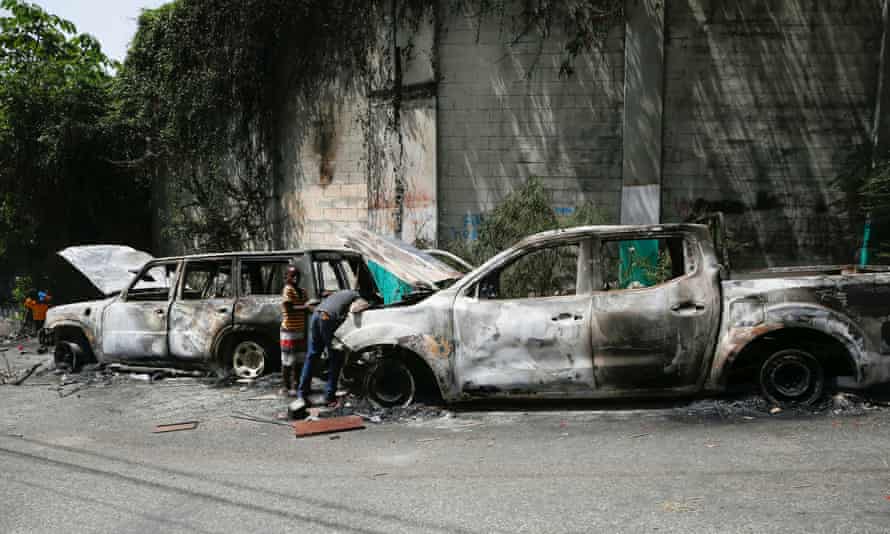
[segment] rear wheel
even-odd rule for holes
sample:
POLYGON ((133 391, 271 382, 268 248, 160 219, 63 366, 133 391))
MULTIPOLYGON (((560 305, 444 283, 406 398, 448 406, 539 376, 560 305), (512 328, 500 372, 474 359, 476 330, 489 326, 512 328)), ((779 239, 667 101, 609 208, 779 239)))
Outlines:
POLYGON ((271 367, 269 360, 269 351, 264 347, 262 343, 252 339, 240 339, 233 343, 230 360, 232 372, 239 378, 254 379, 262 375, 267 369, 271 367))
POLYGON ((368 372, 365 379, 365 388, 369 399, 378 406, 387 407, 405 406, 413 402, 416 392, 416 380, 410 369, 400 358, 384 358, 377 361, 368 372))
POLYGON ((770 401, 781 406, 811 405, 821 399, 825 391, 825 372, 818 359, 810 353, 799 349, 787 349, 776 352, 767 358, 760 369, 760 382, 762 393, 770 401))

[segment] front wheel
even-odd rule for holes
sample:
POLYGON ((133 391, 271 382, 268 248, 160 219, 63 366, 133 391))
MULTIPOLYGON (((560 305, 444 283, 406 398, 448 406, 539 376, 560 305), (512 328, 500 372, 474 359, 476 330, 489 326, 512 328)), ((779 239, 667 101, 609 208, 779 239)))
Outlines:
POLYGON ((389 407, 406 406, 414 400, 416 392, 416 381, 410 369, 400 359, 392 358, 384 358, 377 361, 368 372, 365 379, 365 387, 369 400, 376 405, 383 407, 389 407))
POLYGON ((81 345, 75 342, 66 340, 60 340, 56 345, 54 349, 54 364, 57 369, 67 370, 73 372, 79 371, 86 361, 86 352, 81 345))
POLYGON ((824 370, 817 358, 808 352, 797 349, 785 349, 772 354, 763 364, 760 371, 760 385, 764 397, 775 404, 783 406, 791 406, 798 405, 803 406, 815 404, 822 396, 825 390, 825 375, 824 370))

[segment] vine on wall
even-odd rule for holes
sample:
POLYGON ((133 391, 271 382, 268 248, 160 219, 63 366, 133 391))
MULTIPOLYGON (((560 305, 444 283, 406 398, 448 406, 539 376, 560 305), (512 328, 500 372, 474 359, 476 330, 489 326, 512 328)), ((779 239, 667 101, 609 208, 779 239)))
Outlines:
POLYGON ((388 88, 381 93, 393 110, 387 115, 387 128, 398 135, 402 89, 393 67, 395 55, 386 36, 396 28, 414 32, 433 9, 446 10, 483 20, 494 17, 514 43, 534 35, 542 42, 558 32, 565 38, 562 74, 570 77, 575 57, 600 47, 610 27, 623 17, 623 0, 365 0, 177 0, 157 9, 144 11, 139 20, 139 28, 115 82, 116 110, 130 146, 138 147, 140 154, 126 163, 168 189, 171 217, 165 224, 167 233, 186 250, 218 250, 272 246, 274 157, 278 104, 283 94, 298 96, 304 102, 317 102, 325 89, 335 83, 367 93, 375 78, 388 88), (287 75, 282 77, 281 66, 287 64, 287 75))

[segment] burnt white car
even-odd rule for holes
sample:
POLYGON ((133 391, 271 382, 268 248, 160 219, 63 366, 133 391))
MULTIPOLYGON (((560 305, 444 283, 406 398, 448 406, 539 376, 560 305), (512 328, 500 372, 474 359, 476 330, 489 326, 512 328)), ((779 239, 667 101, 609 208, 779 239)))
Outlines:
POLYGON ((689 224, 593 226, 546 232, 529 237, 460 277, 432 257, 364 231, 346 237, 346 244, 400 277, 423 281, 426 291, 402 305, 353 314, 336 332, 336 339, 358 364, 366 366, 368 393, 380 404, 406 404, 424 390, 450 401, 483 397, 580 398, 671 396, 723 391, 736 384, 757 383, 765 397, 778 404, 809 404, 817 401, 833 385, 857 390, 890 380, 890 273, 886 267, 806 266, 730 276, 718 255, 708 226, 689 224))
POLYGON ((334 291, 362 286, 374 288, 370 273, 360 254, 349 250, 323 249, 211 254, 156 258, 132 248, 113 245, 69 247, 59 253, 87 277, 107 298, 54 307, 48 313, 45 326, 53 335, 58 359, 74 365, 93 360, 149 366, 194 367, 220 366, 231 370, 237 377, 252 378, 279 366, 278 336, 281 294, 288 265, 296 265, 302 274, 301 284, 311 299, 317 300, 334 291))

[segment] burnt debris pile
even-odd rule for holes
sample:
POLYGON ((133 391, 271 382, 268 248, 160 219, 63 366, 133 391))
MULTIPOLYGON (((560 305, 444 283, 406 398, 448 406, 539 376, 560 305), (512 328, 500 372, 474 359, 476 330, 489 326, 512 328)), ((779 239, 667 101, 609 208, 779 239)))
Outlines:
POLYGON ((758 395, 750 395, 739 397, 697 400, 685 406, 676 408, 676 416, 712 419, 732 420, 768 417, 793 417, 821 415, 848 416, 860 416, 890 405, 890 395, 882 392, 871 392, 867 395, 839 392, 813 405, 805 406, 777 406, 758 395))
POLYGON ((357 415, 372 423, 417 421, 433 419, 444 417, 454 417, 452 412, 440 406, 416 403, 407 406, 386 408, 377 406, 366 398, 353 395, 348 395, 341 400, 338 407, 319 413, 319 417, 336 417, 352 415, 357 415))

